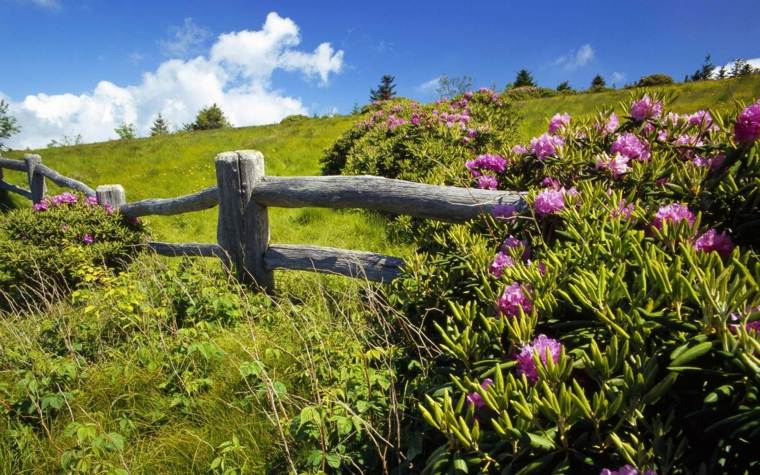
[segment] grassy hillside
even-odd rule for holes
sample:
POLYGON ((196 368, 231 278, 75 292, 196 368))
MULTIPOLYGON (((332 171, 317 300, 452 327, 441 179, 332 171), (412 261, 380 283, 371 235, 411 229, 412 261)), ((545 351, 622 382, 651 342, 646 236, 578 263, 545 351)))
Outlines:
MULTIPOLYGON (((517 107, 523 118, 519 128, 520 139, 526 140, 545 131, 548 118, 558 112, 567 112, 577 118, 595 114, 597 110, 606 107, 614 107, 619 111, 621 102, 627 103, 632 90, 612 90, 607 92, 597 93, 585 93, 543 98, 529 99, 517 102, 517 107)), ((672 105, 673 110, 680 113, 693 112, 699 109, 711 109, 723 112, 734 111, 736 101, 749 102, 760 98, 760 74, 743 78, 675 84, 657 89, 678 95, 672 105)))
MULTIPOLYGON (((172 197, 193 192, 215 183, 214 158, 219 152, 254 148, 265 155, 267 173, 273 175, 319 175, 319 160, 323 150, 355 121, 351 116, 305 120, 291 123, 180 134, 127 141, 115 141, 34 151, 43 157, 44 162, 62 173, 92 185, 118 183, 125 187, 128 202, 148 198, 172 197)), ((383 222, 359 213, 321 209, 272 209, 270 213, 272 241, 282 243, 302 243, 387 252, 399 251, 386 242, 383 222)), ((205 211, 169 217, 151 217, 147 220, 155 238, 170 241, 214 242, 216 238, 216 208, 205 211)), ((25 176, 16 172, 7 172, 6 178, 20 184, 25 176)), ((20 157, 22 152, 14 152, 8 156, 20 157)))

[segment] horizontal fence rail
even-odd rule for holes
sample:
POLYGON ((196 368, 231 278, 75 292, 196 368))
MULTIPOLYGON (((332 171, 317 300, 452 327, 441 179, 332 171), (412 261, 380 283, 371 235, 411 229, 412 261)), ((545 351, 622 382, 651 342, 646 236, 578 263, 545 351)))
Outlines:
POLYGON ((462 222, 493 211, 497 205, 509 205, 519 212, 525 209, 524 192, 498 191, 424 184, 373 176, 270 177, 265 175, 263 155, 253 150, 220 153, 216 158, 217 184, 194 193, 174 198, 147 199, 127 204, 124 189, 119 185, 101 185, 94 190, 80 181, 63 175, 43 164, 39 155, 25 155, 23 160, 0 158, 0 189, 18 194, 36 203, 43 199, 46 189, 45 179, 96 198, 99 204, 107 205, 132 218, 151 215, 173 215, 203 210, 219 205, 217 243, 172 243, 148 241, 146 247, 159 255, 209 257, 218 258, 244 282, 265 290, 274 288, 273 271, 281 269, 322 272, 381 282, 390 282, 398 276, 404 265, 404 259, 370 252, 306 245, 269 244, 268 207, 296 208, 301 207, 358 208, 451 222, 462 222), (28 190, 3 180, 3 169, 27 172, 28 190))

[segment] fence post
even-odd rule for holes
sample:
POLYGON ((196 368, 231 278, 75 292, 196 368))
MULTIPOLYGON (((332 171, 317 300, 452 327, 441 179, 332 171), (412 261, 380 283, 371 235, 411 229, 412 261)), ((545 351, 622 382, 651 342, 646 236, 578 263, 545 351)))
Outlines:
POLYGON ((239 280, 259 287, 265 291, 274 290, 274 279, 272 271, 268 271, 264 265, 264 255, 267 249, 269 240, 268 209, 251 200, 253 189, 257 183, 265 174, 263 155, 257 151, 248 151, 227 152, 217 155, 215 162, 219 197, 219 214, 217 236, 218 243, 229 256, 239 280))
POLYGON ((29 188, 30 186, 31 195, 33 203, 39 203, 43 198, 46 193, 46 188, 45 177, 41 174, 35 172, 36 167, 42 163, 42 159, 39 155, 31 154, 24 155, 24 159, 27 169, 29 188))
POLYGON ((96 196, 98 204, 102 206, 108 205, 116 212, 122 205, 126 204, 125 192, 122 186, 118 184, 113 184, 111 185, 101 185, 96 187, 96 196))

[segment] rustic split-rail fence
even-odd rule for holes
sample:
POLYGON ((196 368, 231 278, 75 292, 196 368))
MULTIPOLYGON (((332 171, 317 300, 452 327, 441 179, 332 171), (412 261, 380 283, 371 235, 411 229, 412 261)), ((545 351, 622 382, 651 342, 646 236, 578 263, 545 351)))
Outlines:
POLYGON ((149 241, 148 248, 161 255, 217 257, 234 270, 237 278, 243 282, 268 291, 274 288, 274 269, 284 269, 323 272, 387 282, 397 276, 404 262, 400 258, 368 252, 304 245, 269 244, 268 207, 302 208, 310 207, 370 209, 395 214, 453 222, 461 222, 492 211, 496 205, 513 205, 519 210, 525 206, 522 193, 422 184, 373 176, 325 176, 287 177, 265 176, 264 156, 255 150, 220 153, 215 160, 217 184, 192 194, 174 198, 149 199, 128 203, 122 185, 100 185, 94 189, 79 181, 65 176, 43 164, 40 155, 25 155, 23 160, 0 158, 0 189, 19 194, 38 204, 46 195, 46 178, 57 184, 97 198, 99 204, 109 206, 127 216, 135 218, 150 215, 174 215, 207 209, 219 205, 217 243, 172 243, 149 241), (3 168, 27 173, 28 190, 3 180, 3 168))

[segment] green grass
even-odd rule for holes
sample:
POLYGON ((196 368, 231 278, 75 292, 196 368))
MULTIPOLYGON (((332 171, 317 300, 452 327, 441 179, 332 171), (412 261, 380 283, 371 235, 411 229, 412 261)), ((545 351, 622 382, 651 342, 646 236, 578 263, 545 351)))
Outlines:
MULTIPOLYGON (((340 117, 309 119, 293 123, 177 134, 161 137, 99 143, 34 151, 42 156, 44 163, 66 175, 91 185, 119 183, 125 187, 128 201, 184 195, 215 184, 214 157, 223 151, 256 149, 265 155, 267 175, 319 175, 319 160, 324 149, 356 121, 354 117, 340 117)), ((388 243, 383 220, 363 213, 308 208, 304 209, 270 209, 271 242, 311 244, 390 253, 402 253, 405 247, 388 243)), ((147 221, 155 239, 176 242, 216 242, 217 208, 199 212, 167 217, 149 217, 147 221)), ((8 171, 5 176, 14 183, 21 184, 25 177, 21 173, 8 171)), ((13 152, 8 156, 21 158, 23 152, 13 152)), ((51 193, 59 190, 54 186, 50 186, 51 193)))
MULTIPOLYGON (((519 127, 519 136, 522 141, 545 132, 548 118, 559 112, 568 112, 575 118, 591 117, 600 109, 613 106, 619 112, 621 108, 619 104, 628 102, 631 93, 638 90, 632 90, 614 90, 597 93, 583 93, 544 98, 529 99, 516 102, 517 108, 523 118, 519 127)), ((735 111, 737 101, 748 103, 760 98, 760 74, 743 78, 685 83, 656 88, 662 92, 677 94, 671 109, 680 113, 693 112, 700 109, 710 109, 722 112, 731 113, 735 111)))

